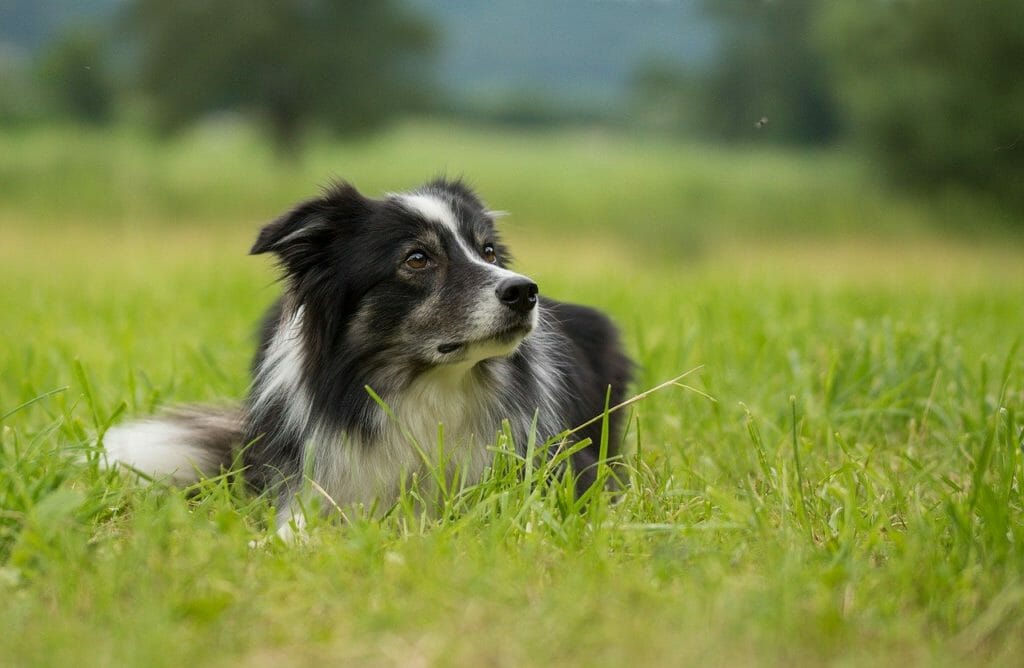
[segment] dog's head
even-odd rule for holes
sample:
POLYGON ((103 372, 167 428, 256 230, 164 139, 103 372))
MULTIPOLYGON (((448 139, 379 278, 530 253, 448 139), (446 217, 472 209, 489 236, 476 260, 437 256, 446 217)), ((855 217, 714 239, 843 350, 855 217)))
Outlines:
POLYGON ((485 359, 510 355, 538 322, 537 287, 533 281, 506 268, 509 253, 496 234, 493 216, 463 183, 439 180, 411 192, 371 200, 346 183, 331 186, 321 198, 308 201, 264 227, 250 253, 275 253, 285 271, 291 303, 301 307, 311 346, 326 347, 322 354, 343 349, 372 365, 385 366, 394 359, 425 369, 443 365, 474 364, 485 359))

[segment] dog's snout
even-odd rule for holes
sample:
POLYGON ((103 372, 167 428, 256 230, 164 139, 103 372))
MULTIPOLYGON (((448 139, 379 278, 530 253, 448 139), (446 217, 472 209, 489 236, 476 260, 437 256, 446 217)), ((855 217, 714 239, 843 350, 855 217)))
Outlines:
POLYGON ((500 281, 496 289, 496 295, 501 302, 516 311, 523 313, 528 312, 534 308, 537 302, 538 285, 524 276, 517 276, 500 281))

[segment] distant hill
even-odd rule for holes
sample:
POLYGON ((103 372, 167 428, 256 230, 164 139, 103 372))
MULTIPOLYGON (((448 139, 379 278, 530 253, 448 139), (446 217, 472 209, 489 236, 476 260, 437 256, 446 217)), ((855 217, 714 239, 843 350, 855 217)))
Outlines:
POLYGON ((77 25, 101 23, 109 19, 124 2, 124 0, 1 0, 0 5, 0 41, 31 52, 43 47, 65 30, 77 25))
MULTIPOLYGON (((643 61, 656 61, 700 70, 711 60, 715 44, 714 26, 699 12, 700 0, 511 0, 492 2, 481 0, 406 0, 410 9, 435 21, 443 44, 438 58, 437 79, 458 102, 480 101, 525 93, 555 104, 586 106, 612 104, 622 98, 631 72, 643 61)), ((66 29, 84 23, 107 21, 127 0, 1 0, 0 5, 0 40, 31 52, 40 49, 66 29)))
POLYGON ((410 0, 410 6, 435 19, 442 34, 444 48, 440 58, 439 76, 442 83, 459 96, 485 97, 519 91, 581 104, 609 103, 623 95, 630 75, 641 61, 658 61, 689 69, 703 69, 711 61, 716 44, 715 26, 700 13, 700 0, 511 0, 500 2, 453 0, 410 0))

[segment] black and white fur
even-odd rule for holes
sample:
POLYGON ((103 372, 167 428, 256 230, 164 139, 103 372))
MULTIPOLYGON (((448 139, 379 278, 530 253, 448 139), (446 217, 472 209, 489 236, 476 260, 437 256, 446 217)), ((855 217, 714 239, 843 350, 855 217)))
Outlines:
MULTIPOLYGON (((142 472, 186 484, 220 471, 240 449, 246 480, 257 490, 275 489, 280 492, 279 525, 284 531, 295 514, 295 495, 307 475, 338 505, 388 508, 412 476, 430 479, 423 453, 436 457, 441 424, 446 467, 459 470, 464 481, 477 482, 493 460, 490 447, 507 419, 518 447, 524 450, 535 414, 540 441, 602 414, 609 386, 612 405, 622 401, 632 366, 609 319, 595 310, 539 297, 533 281, 508 269, 509 253, 496 234, 494 216, 462 181, 437 180, 411 192, 371 200, 346 183, 337 184, 264 227, 250 253, 276 255, 285 276, 285 292, 264 319, 249 395, 241 408, 193 408, 113 428, 104 437, 107 462, 122 462, 142 472), (381 398, 392 416, 369 394, 367 386, 381 398)), ((571 460, 581 489, 593 483, 601 429, 599 421, 573 436, 592 441, 571 460)), ((615 456, 619 440, 619 417, 611 414, 609 452, 615 456)))

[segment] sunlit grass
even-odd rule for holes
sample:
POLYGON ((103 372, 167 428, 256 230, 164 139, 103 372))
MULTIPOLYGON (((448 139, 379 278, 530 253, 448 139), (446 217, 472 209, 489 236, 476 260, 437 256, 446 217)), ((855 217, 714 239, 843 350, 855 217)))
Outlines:
POLYGON ((759 168, 724 151, 696 160, 691 148, 580 134, 536 137, 406 128, 359 145, 317 147, 293 175, 250 138, 186 139, 163 148, 129 136, 29 138, 1 163, 5 179, 20 159, 37 179, 0 185, 0 296, 0 657, 14 665, 398 665, 1015 664, 1024 650, 1024 501, 1021 488, 1024 417, 1024 263, 1013 241, 998 237, 968 247, 927 232, 928 208, 865 194, 872 216, 858 233, 847 227, 799 233, 820 215, 861 223, 862 210, 845 208, 857 192, 829 168, 843 159, 763 154, 759 168), (439 513, 419 515, 413 498, 382 520, 314 521, 306 541, 247 547, 270 534, 271 507, 226 476, 185 492, 144 484, 74 461, 109 423, 172 403, 236 398, 244 394, 256 320, 278 291, 268 260, 244 255, 257 227, 334 170, 373 192, 406 187, 441 167, 471 175, 494 207, 513 209, 506 223, 522 269, 553 296, 598 305, 615 316, 639 365, 637 391, 699 366, 685 381, 714 399, 674 386, 628 409, 632 486, 579 512, 556 477, 540 469, 526 476, 515 457, 475 490, 451 490, 439 513), (734 230, 660 236, 659 215, 686 229, 690 205, 712 219, 737 221, 734 230), (139 178, 136 194, 86 172, 96 168, 139 178), (702 183, 715 197, 702 205, 670 190, 702 183), (781 203, 789 232, 766 236, 783 215, 759 201, 781 203), (62 156, 68 159, 66 181, 52 180, 62 156), (103 151, 139 152, 124 164, 103 151))

